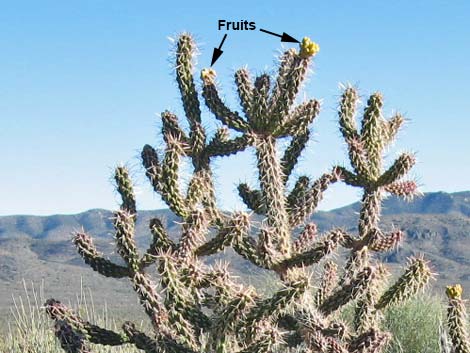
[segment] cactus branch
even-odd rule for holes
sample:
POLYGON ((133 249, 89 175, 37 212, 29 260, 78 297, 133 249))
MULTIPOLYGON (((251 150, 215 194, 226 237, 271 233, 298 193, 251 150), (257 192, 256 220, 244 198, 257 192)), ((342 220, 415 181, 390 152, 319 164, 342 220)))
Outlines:
POLYGON ((65 331, 76 331, 72 335, 78 338, 77 335, 81 335, 92 343, 97 343, 110 346, 118 346, 129 341, 126 336, 90 323, 82 319, 66 306, 59 301, 52 299, 48 299, 44 305, 46 312, 52 320, 65 322, 65 328, 62 323, 62 334, 65 331))
POLYGON ((199 101, 193 78, 193 66, 192 62, 194 54, 196 50, 195 44, 193 39, 190 35, 185 33, 180 36, 177 44, 176 55, 176 76, 178 85, 181 95, 183 106, 188 120, 192 125, 201 121, 201 114, 199 101))
POLYGON ((102 253, 98 252, 94 246, 92 238, 84 232, 79 232, 74 235, 73 242, 76 247, 79 254, 81 255, 87 265, 88 264, 94 270, 107 277, 120 278, 127 277, 131 275, 129 268, 114 264, 109 260, 104 258, 102 253))
POLYGON ((410 258, 408 267, 402 275, 398 279, 380 298, 376 306, 379 309, 398 304, 398 303, 402 303, 412 297, 419 291, 423 289, 433 277, 433 274, 430 269, 427 261, 420 257, 410 258))
POLYGON ((221 121, 225 125, 237 131, 242 132, 246 131, 248 127, 247 123, 236 112, 232 112, 223 102, 218 93, 215 84, 215 71, 211 69, 206 69, 201 72, 201 77, 203 81, 203 89, 202 94, 208 107, 217 119, 221 121))

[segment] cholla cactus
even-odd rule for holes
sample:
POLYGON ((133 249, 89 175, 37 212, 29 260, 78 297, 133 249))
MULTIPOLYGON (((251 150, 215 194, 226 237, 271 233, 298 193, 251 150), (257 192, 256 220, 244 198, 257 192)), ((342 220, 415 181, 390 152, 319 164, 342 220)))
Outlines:
POLYGON ((463 290, 460 284, 455 284, 457 285, 447 287, 446 292, 448 298, 449 304, 447 312, 447 324, 453 350, 454 353, 470 353, 470 341, 468 335, 468 323, 465 302, 462 298, 462 294, 463 290))
POLYGON ((419 257, 411 259, 403 274, 387 290, 387 270, 373 255, 396 247, 403 238, 402 231, 385 232, 379 226, 381 203, 386 193, 409 198, 417 193, 415 182, 402 180, 415 162, 412 154, 403 154, 387 169, 383 169, 383 153, 405 120, 398 114, 386 121, 382 115, 382 96, 377 92, 369 98, 358 130, 355 116, 359 98, 356 89, 348 86, 343 92, 339 106, 339 126, 348 147, 352 170, 337 165, 316 180, 301 175, 289 189, 288 181, 309 139, 311 124, 320 111, 320 102, 314 99, 295 105, 295 99, 306 76, 311 62, 320 47, 305 37, 298 51, 290 48, 281 57, 276 78, 263 73, 253 80, 246 68, 236 71, 235 80, 243 114, 231 110, 219 96, 214 69, 201 70, 202 96, 209 109, 222 125, 211 138, 201 123, 200 99, 194 80, 192 59, 196 46, 189 34, 182 34, 176 44, 176 76, 189 129, 183 129, 177 116, 166 110, 162 115, 162 132, 166 147, 162 155, 149 145, 143 147, 142 160, 151 185, 183 223, 179 240, 172 241, 157 217, 148 224, 153 241, 143 255, 139 255, 134 238, 134 229, 137 216, 134 192, 128 171, 123 167, 116 168, 115 181, 123 202, 114 219, 117 253, 123 258, 125 266, 114 264, 95 248, 91 236, 81 231, 73 238, 78 252, 92 269, 107 277, 129 279, 153 327, 153 332, 140 332, 132 322, 124 322, 120 333, 101 328, 83 320, 58 301, 51 299, 46 302, 47 313, 56 321, 57 335, 67 352, 88 352, 88 342, 109 345, 132 344, 146 352, 238 352, 249 353, 285 351, 292 348, 307 352, 360 353, 382 352, 391 336, 381 326, 382 311, 411 297, 426 285, 432 274, 426 261, 419 257), (239 184, 240 196, 250 210, 264 219, 260 228, 250 229, 250 214, 245 212, 224 213, 217 206, 211 168, 212 159, 238 153, 247 148, 253 149, 257 159, 259 187, 239 184), (328 186, 338 182, 361 188, 363 195, 357 236, 338 228, 320 235, 310 219, 328 186), (279 287, 271 296, 263 296, 252 287, 236 281, 228 270, 228 264, 207 265, 205 257, 222 251, 229 246, 247 261, 277 274, 279 287), (192 160, 193 173, 186 190, 182 190, 179 181, 179 167, 184 158, 192 160), (341 321, 338 314, 347 303, 356 307, 353 326, 341 321), (342 270, 333 255, 342 247, 350 252, 342 270), (152 278, 145 270, 150 266, 156 266, 160 277, 152 278), (287 149, 280 151, 279 142, 282 138, 290 140, 287 149), (321 279, 311 275, 321 270, 321 279))

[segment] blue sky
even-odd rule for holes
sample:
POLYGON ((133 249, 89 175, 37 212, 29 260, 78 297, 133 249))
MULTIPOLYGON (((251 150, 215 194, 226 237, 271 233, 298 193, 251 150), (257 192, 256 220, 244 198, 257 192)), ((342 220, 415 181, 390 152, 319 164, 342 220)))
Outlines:
MULTIPOLYGON (((257 26, 276 32, 286 32, 297 38, 309 36, 320 44, 321 49, 303 94, 323 99, 323 110, 314 126, 314 138, 296 173, 318 176, 333 164, 346 162, 346 153, 338 132, 335 111, 341 83, 357 84, 364 99, 378 89, 385 95, 385 114, 390 115, 398 109, 410 120, 395 146, 389 151, 390 158, 400 151, 415 151, 419 161, 412 175, 418 180, 423 191, 457 191, 470 189, 470 64, 470 3, 466 1, 295 1, 239 1, 231 3, 222 1, 86 1, 12 1, 3 4, 0 14, 0 159, 2 167, 0 174, 0 214, 34 214, 75 213, 91 208, 115 208, 118 200, 110 179, 114 165, 124 163, 131 168, 139 191, 139 205, 142 209, 161 208, 163 204, 147 185, 138 157, 141 147, 146 143, 158 145, 158 113, 168 108, 182 115, 170 60, 171 43, 168 39, 183 31, 193 32, 200 46, 197 71, 209 64, 213 47, 218 45, 225 32, 216 30, 218 19, 255 21, 257 26)), ((256 73, 271 69, 281 45, 277 38, 255 31, 229 32, 223 48, 225 52, 215 66, 228 104, 237 109, 232 80, 234 70, 246 64, 256 73)), ((255 182, 254 159, 248 152, 228 161, 220 160, 215 163, 220 204, 227 209, 241 209, 235 190, 237 181, 255 182)), ((358 190, 337 186, 327 193, 322 209, 341 206, 357 200, 358 190)), ((204 109, 205 122, 210 130, 214 128, 210 114, 204 109)))

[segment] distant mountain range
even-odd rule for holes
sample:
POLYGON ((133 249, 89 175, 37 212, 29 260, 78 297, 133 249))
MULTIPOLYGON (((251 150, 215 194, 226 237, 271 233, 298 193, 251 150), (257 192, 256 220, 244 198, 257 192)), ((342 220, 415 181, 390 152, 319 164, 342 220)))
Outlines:
MULTIPOLYGON (((30 216, 22 215, 0 217, 0 312, 11 304, 11 295, 17 296, 22 293, 21 279, 37 282, 43 278, 45 282, 45 296, 53 296, 58 299, 73 298, 80 287, 80 277, 83 276, 84 284, 92 288, 96 303, 105 300, 116 306, 124 306, 131 311, 139 307, 126 279, 117 281, 105 278, 95 273, 82 262, 70 240, 72 232, 83 229, 93 237, 98 248, 116 261, 121 261, 114 253, 112 233, 112 212, 105 210, 95 209, 74 215, 30 216)), ((395 227, 404 230, 407 236, 402 246, 397 250, 384 255, 383 259, 390 264, 392 269, 405 262, 408 256, 421 253, 432 262, 433 267, 439 275, 433 287, 440 291, 445 284, 458 282, 470 289, 470 191, 465 192, 449 193, 439 192, 429 193, 408 203, 392 197, 384 201, 382 223, 385 228, 395 227)), ((333 211, 315 213, 313 220, 322 232, 340 226, 354 232, 357 225, 357 215, 360 205, 356 203, 333 211)), ((178 233, 178 220, 169 210, 140 211, 136 231, 136 239, 140 249, 145 250, 149 242, 148 219, 157 216, 161 218, 172 236, 176 237, 178 233)), ((260 283, 260 270, 255 269, 240 257, 231 251, 226 251, 224 258, 230 260, 235 273, 249 275, 249 279, 254 286, 260 283)))

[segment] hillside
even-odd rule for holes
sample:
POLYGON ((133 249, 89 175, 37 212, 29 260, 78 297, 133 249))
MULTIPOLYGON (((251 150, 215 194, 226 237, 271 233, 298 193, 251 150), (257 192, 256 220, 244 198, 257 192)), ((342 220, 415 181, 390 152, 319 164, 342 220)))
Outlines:
MULTIPOLYGON (((100 303, 105 299, 112 306, 131 312, 140 312, 135 296, 131 291, 126 280, 117 280, 103 278, 84 265, 70 240, 72 232, 83 229, 94 237, 97 247, 113 259, 120 261, 113 252, 112 225, 112 212, 104 210, 90 210, 76 215, 30 216, 21 215, 0 217, 0 312, 4 312, 12 304, 11 295, 16 297, 22 294, 22 279, 38 284, 43 278, 45 282, 45 297, 52 296, 62 300, 73 299, 80 288, 80 279, 82 275, 84 284, 92 289, 96 303, 100 303)), ((433 288, 440 291, 445 283, 460 282, 470 289, 470 205, 470 192, 449 193, 437 192, 427 194, 409 203, 393 198, 387 199, 384 204, 382 223, 387 228, 395 227, 405 230, 407 237, 403 245, 397 250, 386 254, 384 258, 390 265, 392 269, 405 262, 408 256, 421 253, 431 260, 435 270, 439 275, 433 288)), ((354 232, 360 204, 356 203, 333 211, 319 212, 313 218, 322 232, 339 225, 354 232)), ((150 239, 147 227, 149 219, 156 216, 160 217, 172 236, 176 237, 178 229, 177 219, 167 210, 143 211, 139 214, 137 229, 137 243, 142 250, 146 248, 150 239)), ((259 284, 259 272, 233 252, 227 250, 226 254, 236 274, 250 274, 249 279, 255 286, 259 284)))

